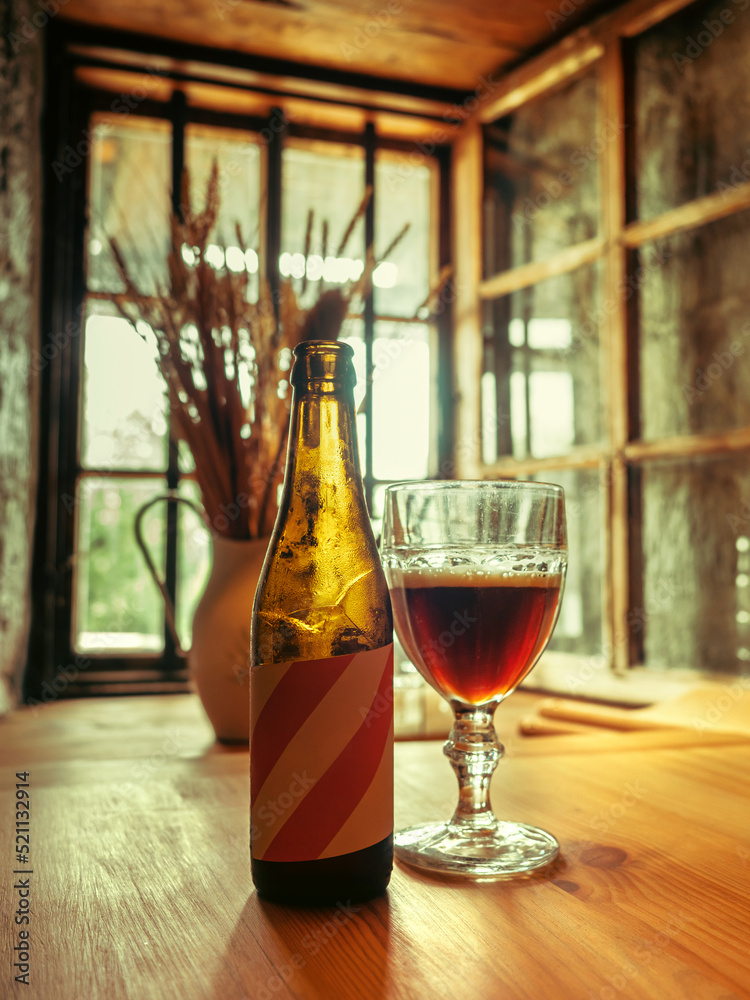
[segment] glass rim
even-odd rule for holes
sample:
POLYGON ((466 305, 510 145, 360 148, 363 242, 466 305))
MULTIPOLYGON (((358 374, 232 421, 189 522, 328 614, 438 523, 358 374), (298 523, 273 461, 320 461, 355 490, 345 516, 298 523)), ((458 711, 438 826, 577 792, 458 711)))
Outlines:
POLYGON ((535 481, 519 480, 427 480, 422 480, 395 482, 385 487, 385 495, 392 494, 402 491, 425 492, 447 490, 459 488, 480 490, 484 488, 489 490, 504 489, 532 489, 552 495, 564 496, 564 488, 556 484, 535 481))

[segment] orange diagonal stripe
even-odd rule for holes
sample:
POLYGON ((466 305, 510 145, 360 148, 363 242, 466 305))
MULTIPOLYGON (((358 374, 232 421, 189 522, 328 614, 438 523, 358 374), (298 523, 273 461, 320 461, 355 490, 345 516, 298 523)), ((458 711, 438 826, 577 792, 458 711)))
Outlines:
POLYGON ((250 759, 251 769, 251 784, 254 796, 260 790, 285 748, 307 719, 348 667, 354 655, 297 662, 286 665, 268 664, 254 667, 251 683, 252 738, 250 759), (259 684, 262 671, 274 672, 261 680, 273 681, 275 672, 281 677, 268 694, 266 685, 259 684), (252 699, 262 692, 266 695, 256 717, 252 703, 252 699), (284 674, 278 669, 283 666, 284 674))
MULTIPOLYGON (((309 794, 313 785, 325 774, 360 728, 371 707, 385 668, 391 677, 392 646, 359 653, 286 746, 262 786, 253 788, 252 823, 252 855, 261 860, 276 834, 309 794)), ((308 854, 296 860, 311 859, 308 854)))
POLYGON ((392 724, 392 657, 384 665, 377 690, 369 705, 367 715, 358 730, 326 772, 308 792, 277 833, 264 855, 267 861, 288 860, 303 856, 318 858, 347 821, 368 789, 379 769, 392 724))

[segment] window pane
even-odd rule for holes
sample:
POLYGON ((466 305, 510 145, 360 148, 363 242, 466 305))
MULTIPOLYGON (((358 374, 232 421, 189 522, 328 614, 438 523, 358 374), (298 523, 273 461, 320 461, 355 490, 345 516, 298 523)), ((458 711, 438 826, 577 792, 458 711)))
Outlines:
POLYGON ((383 151, 376 153, 375 179, 377 195, 375 206, 376 253, 380 256, 408 223, 409 229, 404 237, 373 273, 375 313, 411 318, 426 299, 430 288, 430 215, 432 187, 432 169, 426 164, 414 165, 410 158, 383 151))
POLYGON ((109 248, 109 239, 115 236, 125 257, 129 273, 135 284, 145 294, 155 294, 158 283, 165 284, 167 276, 166 264, 169 242, 169 218, 171 194, 171 126, 165 121, 132 116, 116 124, 99 121, 95 115, 92 120, 92 145, 90 157, 89 194, 89 223, 87 253, 87 287, 99 291, 120 291, 124 289, 109 248))
POLYGON ((598 231, 599 200, 598 163, 601 152, 618 133, 615 124, 597 121, 597 83, 595 70, 554 92, 528 104, 485 129, 484 274, 489 276, 521 264, 546 258, 569 246, 596 236, 598 231))
POLYGON ((192 211, 203 211, 208 183, 213 162, 217 162, 220 205, 218 219, 210 238, 216 242, 209 246, 210 259, 218 268, 225 265, 235 269, 243 264, 251 274, 250 295, 257 299, 259 260, 258 254, 260 231, 260 151, 254 134, 239 131, 191 124, 186 130, 185 153, 190 176, 192 211), (239 247, 236 230, 239 224, 244 246, 239 247))
POLYGON ((726 430, 750 423, 750 288, 747 277, 747 261, 750 254, 750 211, 643 247, 640 257, 643 273, 640 295, 640 337, 641 433, 644 438, 726 430))
POLYGON ((366 428, 367 418, 365 413, 359 411, 363 404, 367 388, 366 363, 366 357, 364 337, 364 326, 361 320, 351 320, 344 324, 343 336, 339 338, 342 342, 348 343, 354 351, 353 362, 356 378, 356 384, 354 390, 354 402, 357 413, 357 436, 361 471, 364 476, 366 469, 366 428))
MULTIPOLYGON (((162 480, 90 476, 79 482, 77 505, 77 539, 75 571, 74 649, 98 653, 123 651, 136 652, 160 652, 163 648, 164 610, 161 597, 135 541, 134 524, 137 511, 147 501, 166 490, 162 480)), ((144 519, 144 536, 160 575, 164 572, 165 517, 163 505, 157 505, 144 519)))
POLYGON ((217 160, 220 207, 215 234, 225 245, 235 241, 235 224, 239 224, 249 246, 257 248, 259 236, 260 176, 260 153, 255 134, 192 124, 186 128, 186 164, 189 170, 193 208, 200 211, 204 208, 206 190, 213 162, 217 160))
POLYGON ((145 341, 126 320, 116 315, 113 308, 90 300, 88 304, 84 348, 84 375, 81 430, 81 454, 84 467, 106 469, 165 470, 167 462, 167 404, 164 383, 157 369, 155 340, 145 341))
POLYGON ((693 4, 640 36, 634 44, 635 82, 636 216, 645 220, 702 195, 732 187, 749 179, 747 122, 750 118, 750 16, 740 3, 715 2, 693 4))
POLYGON ((364 155, 361 147, 320 142, 309 146, 288 146, 283 153, 283 202, 280 270, 283 275, 295 278, 301 303, 305 306, 312 304, 320 293, 322 281, 334 286, 358 277, 364 269, 364 218, 358 220, 345 248, 339 253, 340 245, 365 193, 364 174, 364 155), (309 209, 314 211, 309 252, 306 259, 304 255, 309 209), (302 277, 306 273, 308 287, 302 292, 302 277))
POLYGON ((511 455, 517 459, 563 455, 575 446, 600 443, 604 432, 600 378, 600 266, 592 265, 545 281, 484 305, 484 374, 482 380, 483 459, 489 463, 499 456, 511 455))
POLYGON ((549 645, 549 650, 586 655, 600 654, 602 650, 602 590, 603 568, 602 533, 602 498, 606 492, 606 485, 601 480, 599 470, 572 470, 546 473, 531 478, 562 486, 565 491, 566 514, 568 533, 568 567, 563 599, 559 618, 549 645))
POLYGON ((708 460, 650 463, 642 471, 644 588, 643 607, 634 611, 643 622, 645 663, 659 667, 696 668, 734 673, 747 671, 750 658, 750 475, 746 456, 739 455, 708 460))
POLYGON ((431 373, 429 339, 429 327, 421 324, 401 324, 377 322, 373 347, 373 474, 376 479, 418 479, 427 477, 429 466, 431 373))
MULTIPOLYGON (((209 531, 196 513, 181 503, 178 508, 178 539, 176 613, 177 626, 181 647, 189 649, 192 639, 192 622, 196 606, 204 591, 211 565, 211 541, 209 531)), ((201 508, 200 490, 195 482, 186 480, 180 483, 180 494, 201 508)))

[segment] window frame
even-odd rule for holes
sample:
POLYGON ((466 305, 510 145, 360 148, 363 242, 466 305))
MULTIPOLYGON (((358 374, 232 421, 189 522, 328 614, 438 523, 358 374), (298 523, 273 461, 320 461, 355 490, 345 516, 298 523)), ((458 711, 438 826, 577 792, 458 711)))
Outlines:
MULTIPOLYGON (((43 126, 47 164, 43 274, 42 329, 66 331, 56 339, 47 337, 41 347, 52 345, 39 364, 41 406, 40 461, 35 557, 32 584, 34 626, 30 640, 23 696, 35 700, 94 695, 183 692, 189 690, 186 662, 177 651, 164 617, 164 649, 163 653, 77 653, 72 642, 74 582, 76 484, 84 478, 106 475, 162 480, 165 491, 194 476, 178 470, 176 441, 170 437, 167 471, 83 469, 78 452, 83 363, 83 332, 86 299, 110 299, 109 293, 87 292, 84 267, 88 173, 87 163, 53 178, 51 164, 61 162, 77 136, 86 136, 92 113, 112 110, 113 93, 81 82, 76 71, 81 65, 107 66, 100 49, 92 58, 80 44, 88 38, 86 28, 54 24, 48 34, 47 69, 47 112, 43 126)), ((169 103, 145 98, 129 114, 171 121, 173 202, 179 199, 186 125, 196 123, 254 132, 270 125, 276 108, 265 118, 200 107, 190 107, 178 89, 169 103)), ((273 139, 265 145, 261 171, 268 179, 265 225, 261 223, 261 243, 272 288, 277 281, 281 223, 281 156, 284 134, 273 130, 273 139)), ((445 363, 449 356, 450 310, 445 310, 431 323, 433 355, 439 367, 433 380, 435 424, 432 463, 436 469, 450 451, 450 401, 445 363)), ((367 183, 374 182, 375 153, 382 148, 411 156, 415 150, 415 141, 378 135, 372 121, 358 132, 294 122, 283 130, 290 136, 364 146, 367 183)), ((451 167, 450 143, 446 141, 419 156, 435 162, 431 234, 432 272, 449 262, 451 247, 446 209, 451 167)), ((166 515, 166 588, 174 600, 176 586, 177 506, 169 503, 166 515)), ((136 44, 144 39, 124 39, 133 54, 126 61, 128 71, 145 72, 154 55, 136 44)), ((371 293, 363 314, 368 371, 373 372, 372 347, 376 320, 371 293)), ((405 106, 391 114, 420 115, 429 102, 421 95, 413 97, 413 109, 403 95, 394 95, 393 104, 405 106)), ((364 479, 368 503, 377 484, 372 475, 372 432, 368 429, 368 466, 364 479)), ((339 107, 333 88, 324 82, 318 102, 339 107)), ((368 243, 374 231, 375 190, 365 219, 368 243)), ((223 54, 216 52, 213 64, 221 76, 223 54)), ((367 110, 365 99, 346 101, 342 102, 367 110)), ((370 397, 367 426, 372 428, 370 397)), ((115 60, 114 69, 126 68, 115 60)))
POLYGON ((620 129, 598 157, 600 201, 599 236, 563 249, 547 259, 527 263, 484 277, 481 206, 483 202, 483 127, 569 83, 592 68, 598 75, 598 122, 632 123, 633 78, 629 47, 639 35, 700 0, 667 0, 653 5, 641 0, 633 0, 508 75, 490 101, 477 110, 455 144, 454 203, 457 221, 465 218, 456 251, 457 328, 453 360, 461 405, 456 414, 457 469, 461 478, 522 478, 553 471, 599 469, 606 543, 603 552, 603 632, 600 654, 589 657, 548 651, 530 678, 530 685, 575 694, 642 703, 674 693, 682 683, 702 676, 717 682, 731 676, 714 671, 670 669, 664 672, 643 666, 642 633, 628 627, 629 614, 643 606, 643 562, 640 544, 641 511, 640 474, 650 463, 667 459, 699 459, 750 450, 750 425, 716 433, 693 433, 650 440, 640 439, 639 418, 638 321, 634 304, 617 291, 633 271, 636 252, 647 242, 698 228, 750 208, 750 181, 727 192, 718 190, 646 220, 630 221, 633 170, 631 129, 620 129), (559 457, 515 459, 507 455, 487 465, 482 460, 481 404, 470 398, 470 386, 479 384, 482 372, 482 307, 508 294, 597 261, 603 262, 601 302, 615 304, 600 326, 605 437, 601 446, 580 446, 559 457), (602 654, 610 669, 599 670, 602 654))

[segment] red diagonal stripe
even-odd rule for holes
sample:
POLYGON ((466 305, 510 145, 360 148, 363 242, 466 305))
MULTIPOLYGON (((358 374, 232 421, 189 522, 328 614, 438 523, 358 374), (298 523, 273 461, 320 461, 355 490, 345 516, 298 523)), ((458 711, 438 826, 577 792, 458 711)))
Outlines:
MULTIPOLYGON (((364 721, 347 745, 281 828, 263 856, 266 861, 287 860, 302 857, 315 858, 320 855, 352 813, 371 784, 382 758, 391 727, 391 711, 385 710, 364 721)), ((385 665, 373 704, 381 697, 390 705, 392 653, 385 665)))
MULTIPOLYGON (((294 736, 324 697, 346 670, 356 654, 297 662, 290 667, 272 692, 262 709, 254 727, 250 756, 252 799, 254 801, 275 764, 294 736)), ((273 670, 274 664, 259 668, 273 670)))

